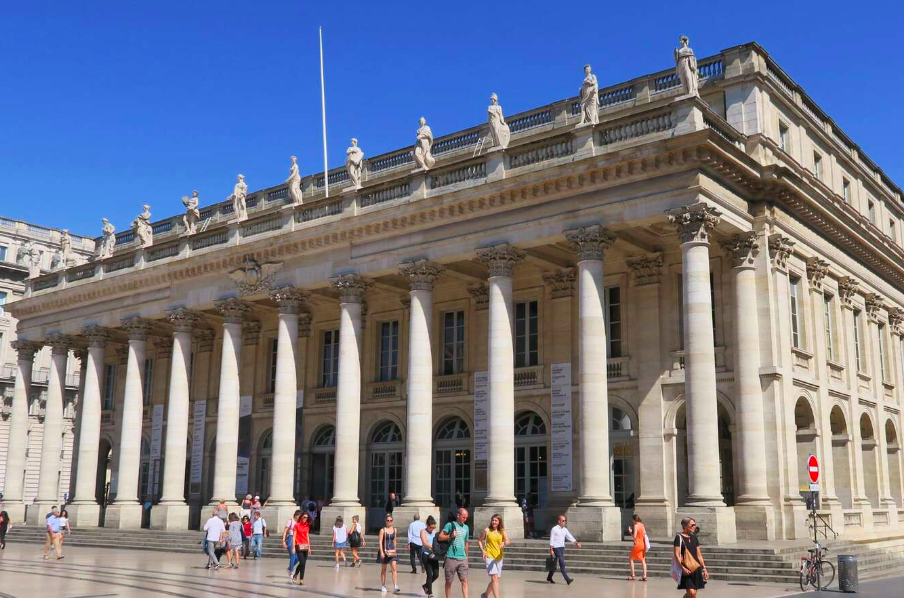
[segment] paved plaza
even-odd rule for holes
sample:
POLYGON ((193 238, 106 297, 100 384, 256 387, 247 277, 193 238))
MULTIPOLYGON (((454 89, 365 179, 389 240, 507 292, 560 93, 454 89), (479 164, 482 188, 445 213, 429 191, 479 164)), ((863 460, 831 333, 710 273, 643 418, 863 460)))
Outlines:
MULTIPOLYGON (((276 598, 310 596, 380 598, 379 566, 370 563, 358 569, 334 569, 331 564, 319 561, 309 562, 305 587, 289 585, 285 570, 286 562, 280 559, 264 559, 260 561, 243 561, 239 570, 221 569, 217 572, 205 570, 205 555, 166 554, 148 551, 83 548, 70 548, 63 560, 42 561, 42 545, 10 543, 5 551, 0 552, 0 598, 35 598, 40 597, 71 598, 136 598, 167 596, 177 598, 233 598, 260 596, 276 598)), ((505 571, 503 576, 502 595, 506 597, 545 598, 600 596, 608 598, 641 598, 680 595, 671 579, 655 578, 645 583, 589 576, 576 576, 572 586, 547 584, 542 573, 505 571)), ((792 594, 796 588, 788 586, 728 583, 712 580, 702 598, 768 598, 792 594)), ((423 576, 399 571, 399 581, 404 597, 422 596, 423 576)), ((487 577, 482 570, 472 568, 470 596, 476 598, 484 591, 487 577)), ((457 583, 452 596, 459 598, 461 594, 457 583)), ((438 598, 444 596, 441 584, 435 593, 438 598)))

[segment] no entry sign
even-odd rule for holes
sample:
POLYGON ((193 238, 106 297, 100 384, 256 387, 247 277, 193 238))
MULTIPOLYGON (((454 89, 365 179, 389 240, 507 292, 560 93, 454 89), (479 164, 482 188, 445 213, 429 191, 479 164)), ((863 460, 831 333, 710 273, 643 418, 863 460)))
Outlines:
POLYGON ((816 456, 812 454, 808 456, 807 463, 807 468, 809 476, 811 483, 817 483, 819 479, 819 464, 816 456))

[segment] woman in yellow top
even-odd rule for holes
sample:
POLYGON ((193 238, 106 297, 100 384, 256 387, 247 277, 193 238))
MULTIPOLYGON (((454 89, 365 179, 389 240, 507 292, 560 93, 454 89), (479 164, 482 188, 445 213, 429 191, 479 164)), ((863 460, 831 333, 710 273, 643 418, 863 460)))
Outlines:
POLYGON ((495 598, 499 598, 499 580, 503 566, 503 559, 504 547, 509 545, 510 541, 502 520, 500 514, 493 514, 489 526, 483 530, 478 542, 485 562, 490 581, 485 592, 481 594, 481 598, 488 598, 491 592, 495 598))

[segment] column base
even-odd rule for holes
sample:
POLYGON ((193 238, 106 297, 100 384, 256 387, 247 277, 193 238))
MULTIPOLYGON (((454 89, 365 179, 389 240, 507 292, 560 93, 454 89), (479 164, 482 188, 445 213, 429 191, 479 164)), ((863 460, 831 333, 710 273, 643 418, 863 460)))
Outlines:
POLYGON ((26 520, 26 506, 24 503, 16 502, 3 502, 3 509, 6 510, 12 523, 24 523, 26 520))
POLYGON ((106 528, 121 529, 141 529, 143 506, 138 503, 122 503, 118 504, 114 503, 106 507, 104 526, 106 528))
POLYGON ((40 502, 38 503, 33 503, 26 506, 25 520, 27 524, 32 525, 45 526, 46 515, 51 512, 52 507, 55 506, 59 507, 59 503, 40 502))
POLYGON ((674 513, 673 509, 667 500, 659 500, 657 499, 646 501, 639 499, 635 504, 634 512, 640 516, 651 538, 662 538, 673 539, 676 533, 674 513))
POLYGON ((177 503, 165 504, 161 503, 153 506, 151 510, 150 528, 164 530, 178 530, 183 531, 189 529, 189 513, 190 509, 188 505, 184 503, 177 503))
POLYGON ((301 510, 301 507, 293 503, 285 504, 269 505, 261 509, 262 517, 266 520, 272 536, 276 531, 281 534, 284 526, 293 516, 296 510, 301 510))
POLYGON ((736 523, 736 535, 738 540, 776 540, 775 510, 771 504, 741 504, 734 507, 736 523))
POLYGON ((77 503, 71 504, 66 507, 69 517, 70 525, 75 528, 94 527, 98 527, 100 519, 100 505, 96 503, 88 502, 84 503, 77 503))
POLYGON ((882 500, 882 507, 888 510, 888 525, 893 527, 899 525, 900 520, 898 516, 898 509, 894 499, 886 498, 882 500))
POLYGON ((434 506, 404 506, 396 507, 393 511, 394 526, 400 530, 407 530, 408 527, 414 520, 415 515, 418 515, 420 521, 426 523, 427 516, 433 516, 436 521, 438 526, 444 525, 444 522, 440 520, 440 511, 438 507, 434 506))
MULTIPOLYGON (((480 532, 489 525, 493 515, 497 514, 501 516, 510 539, 524 539, 523 514, 520 507, 514 504, 508 505, 484 506, 478 507, 470 514, 469 523, 473 531, 472 535, 474 538, 479 537, 480 532)), ((439 524, 445 526, 444 521, 439 524)))
POLYGON ((582 540, 597 542, 610 541, 620 541, 623 537, 623 531, 621 527, 621 508, 614 506, 587 506, 578 505, 569 508, 566 513, 568 529, 578 538, 582 540))
POLYGON ((367 509, 360 505, 353 505, 349 506, 323 506, 320 518, 320 535, 332 535, 332 527, 337 517, 342 516, 345 524, 349 525, 356 514, 359 518, 359 529, 363 530, 367 530, 367 520, 366 522, 367 509))
POLYGON ((676 515, 676 529, 681 529, 680 520, 685 517, 691 517, 696 521, 698 528, 698 535, 702 545, 718 545, 735 544, 737 540, 737 532, 735 512, 733 507, 721 506, 687 506, 679 509, 676 515))

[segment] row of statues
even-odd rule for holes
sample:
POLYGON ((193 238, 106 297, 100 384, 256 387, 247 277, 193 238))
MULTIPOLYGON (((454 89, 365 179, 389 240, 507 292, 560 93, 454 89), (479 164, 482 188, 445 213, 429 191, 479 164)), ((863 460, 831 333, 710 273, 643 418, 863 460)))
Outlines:
MULTIPOLYGON (((17 263, 28 267, 28 277, 33 278, 41 275, 42 269, 43 253, 31 240, 27 240, 19 247, 16 258, 17 263)), ((54 271, 76 265, 76 257, 72 250, 72 241, 68 229, 63 229, 60 233, 60 246, 51 259, 50 270, 54 271)))

